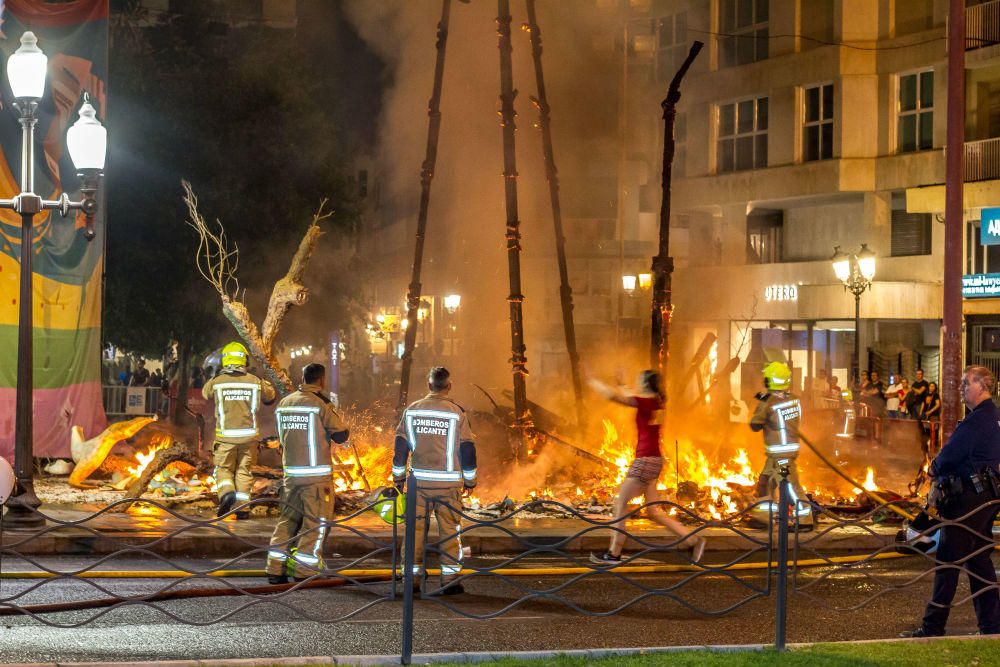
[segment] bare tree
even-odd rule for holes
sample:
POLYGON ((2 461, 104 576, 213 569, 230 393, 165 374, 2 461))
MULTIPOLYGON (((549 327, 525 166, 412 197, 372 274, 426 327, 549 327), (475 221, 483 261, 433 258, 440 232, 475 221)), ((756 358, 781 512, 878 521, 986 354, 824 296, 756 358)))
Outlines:
POLYGON ((292 305, 304 305, 308 299, 308 289, 301 282, 304 272, 322 234, 319 223, 333 215, 324 211, 327 200, 322 201, 302 239, 285 276, 278 280, 273 287, 262 328, 258 329, 243 301, 245 297, 245 289, 241 297, 239 281, 236 274, 239 262, 239 250, 237 244, 229 242, 223 224, 217 220, 211 227, 198 210, 198 201, 189 183, 183 180, 184 198, 189 214, 187 224, 197 231, 200 239, 196 257, 197 266, 202 275, 216 290, 221 297, 223 313, 246 344, 251 354, 264 363, 265 374, 275 385, 280 395, 288 394, 295 386, 274 355, 273 344, 285 316, 292 305))

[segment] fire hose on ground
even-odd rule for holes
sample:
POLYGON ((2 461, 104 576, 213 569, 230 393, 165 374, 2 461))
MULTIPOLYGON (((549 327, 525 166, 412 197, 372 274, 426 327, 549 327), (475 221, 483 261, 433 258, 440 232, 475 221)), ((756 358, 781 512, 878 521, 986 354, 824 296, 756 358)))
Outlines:
MULTIPOLYGON (((82 572, 71 576, 79 578, 109 579, 182 578, 197 576, 220 578, 265 577, 264 569, 242 569, 238 570, 219 570, 207 572, 194 572, 182 570, 102 570, 82 572)), ((549 567, 499 568, 484 570, 485 573, 503 576, 550 576, 605 571, 599 568, 581 566, 577 567, 549 567)), ((660 565, 623 565, 612 568, 617 573, 645 574, 707 572, 720 566, 683 564, 664 564, 660 565)), ((881 553, 798 560, 789 560, 787 565, 797 567, 811 567, 834 564, 849 564, 867 560, 880 560, 908 556, 900 553, 881 553)), ((373 568, 369 569, 347 569, 336 572, 342 577, 358 581, 367 578, 377 581, 390 579, 393 575, 392 568, 373 568)), ((62 573, 37 570, 0 572, 0 579, 48 579, 68 576, 62 573)), ((737 563, 724 567, 728 571, 748 571, 764 569, 775 565, 774 560, 745 563, 737 563)), ((436 568, 426 568, 427 576, 437 576, 441 571, 436 568)), ((281 590, 288 585, 277 585, 260 588, 281 590)), ((319 581, 340 581, 340 579, 324 580, 319 581)))
POLYGON ((886 506, 895 513, 910 521, 914 520, 915 516, 887 501, 875 492, 864 488, 863 485, 852 479, 837 466, 832 462, 805 436, 800 431, 799 436, 800 440, 825 464, 832 470, 855 488, 859 489, 878 504, 886 506))

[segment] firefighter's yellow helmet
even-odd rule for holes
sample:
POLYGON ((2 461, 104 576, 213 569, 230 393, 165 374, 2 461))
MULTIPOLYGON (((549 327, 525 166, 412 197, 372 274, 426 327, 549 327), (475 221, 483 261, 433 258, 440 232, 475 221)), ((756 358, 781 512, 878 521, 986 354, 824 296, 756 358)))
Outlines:
POLYGON ((779 390, 783 390, 789 388, 791 380, 791 372, 789 368, 785 363, 775 361, 766 365, 763 370, 763 375, 770 389, 779 390))
POLYGON ((222 360, 221 362, 223 367, 232 366, 247 366, 248 354, 247 348, 242 343, 234 341, 229 343, 222 348, 222 360))
POLYGON ((379 517, 387 523, 402 523, 405 519, 405 495, 396 491, 395 495, 387 489, 379 494, 372 508, 379 517))

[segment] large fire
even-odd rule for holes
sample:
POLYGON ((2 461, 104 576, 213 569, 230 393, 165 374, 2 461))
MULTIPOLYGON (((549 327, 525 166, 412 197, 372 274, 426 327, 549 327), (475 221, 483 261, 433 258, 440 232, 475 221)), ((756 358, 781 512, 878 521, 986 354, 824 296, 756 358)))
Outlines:
MULTIPOLYGON (((665 493, 663 497, 675 501, 718 520, 737 513, 751 501, 756 478, 747 449, 740 448, 728 459, 714 463, 690 441, 676 443, 676 455, 679 461, 668 455, 668 464, 661 475, 657 488, 665 493)), ((622 439, 616 426, 610 419, 604 419, 602 423, 603 437, 597 455, 606 462, 607 474, 597 480, 585 491, 578 485, 575 490, 576 499, 593 496, 609 502, 625 477, 633 455, 631 442, 622 439)), ((534 491, 531 497, 552 498, 551 489, 545 488, 534 491)), ((641 498, 633 498, 630 502, 635 505, 641 503, 641 498)))
POLYGON ((351 431, 350 446, 334 449, 335 463, 341 473, 335 475, 334 484, 336 492, 370 490, 391 484, 392 448, 386 444, 392 441, 392 433, 374 411, 362 411, 351 414, 351 431))

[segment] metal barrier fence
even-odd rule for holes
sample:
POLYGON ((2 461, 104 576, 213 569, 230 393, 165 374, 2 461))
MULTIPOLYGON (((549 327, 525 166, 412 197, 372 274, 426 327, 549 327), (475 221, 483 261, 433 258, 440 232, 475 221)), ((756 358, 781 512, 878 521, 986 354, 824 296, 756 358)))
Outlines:
MULTIPOLYGON (((202 626, 223 622, 252 608, 276 606, 278 613, 324 623, 339 623, 386 603, 400 615, 400 662, 409 664, 413 655, 414 621, 420 610, 437 606, 463 618, 494 619, 526 605, 555 605, 574 615, 601 617, 617 615, 641 603, 669 602, 702 616, 726 616, 757 600, 774 598, 774 646, 785 648, 789 600, 798 597, 842 611, 859 610, 891 591, 916 585, 926 587, 926 575, 963 567, 965 560, 946 562, 913 547, 912 556, 927 565, 902 581, 881 578, 867 566, 890 556, 901 559, 897 545, 887 544, 866 555, 849 559, 824 555, 821 543, 833 533, 880 535, 871 526, 881 512, 909 516, 906 502, 883 502, 864 514, 847 519, 795 497, 784 470, 777 504, 764 500, 724 520, 707 519, 679 505, 661 500, 636 508, 626 518, 633 518, 641 511, 661 511, 684 516, 695 537, 712 530, 714 540, 727 535, 743 546, 710 566, 683 555, 679 564, 660 558, 665 554, 681 555, 686 537, 655 541, 625 529, 614 519, 600 520, 556 501, 539 500, 486 521, 439 500, 421 500, 413 477, 407 481, 405 517, 396 517, 380 535, 364 529, 376 502, 336 519, 305 515, 321 539, 329 535, 335 545, 353 536, 353 553, 336 565, 301 557, 288 543, 269 545, 247 538, 225 520, 193 518, 150 500, 124 500, 76 520, 43 513, 46 524, 38 529, 11 531, 0 517, 0 616, 24 615, 49 626, 75 629, 124 608, 145 608, 183 624, 202 626), (137 503, 157 509, 163 530, 159 537, 141 543, 98 527, 102 520, 137 503), (237 547, 238 554, 210 567, 161 553, 161 548, 185 537, 194 541, 223 538, 237 547), (263 577, 261 570, 245 570, 247 561, 262 563, 270 550, 315 569, 310 576, 284 584, 244 585, 241 577, 263 577), (593 564, 577 554, 584 538, 616 532, 639 545, 619 564, 593 564), (450 543, 479 533, 511 540, 517 547, 504 552, 495 564, 467 563, 450 543), (428 577, 436 571, 455 575, 447 583, 488 582, 495 605, 487 609, 440 596, 443 589, 428 577), (571 534, 552 538, 525 535, 517 525, 525 514, 540 510, 557 513, 584 525, 571 534), (62 531, 89 553, 78 567, 57 568, 45 560, 46 542, 62 531), (173 569, 167 572, 115 570, 116 560, 130 557, 150 558, 173 569), (438 507, 457 514, 462 525, 441 528, 436 540, 430 541, 430 517, 438 507), (172 607, 170 601, 199 597, 235 597, 229 606, 172 607), (140 592, 102 582, 130 576, 157 581, 158 587, 140 592), (851 592, 833 602, 821 592, 847 578, 851 592), (747 530, 741 523, 753 511, 767 518, 764 532, 747 530), (800 517, 807 507, 820 522, 812 533, 803 532, 800 517), (599 592, 599 605, 576 599, 576 590, 599 592), (343 594, 318 599, 313 588, 339 588, 343 594), (708 589, 708 579, 716 605, 712 608, 698 595, 708 589), (558 563, 557 567, 531 568, 535 557, 558 563), (857 594, 859 578, 874 587, 870 594, 857 594), (419 558, 415 550, 417 534, 425 536, 419 558), (819 572, 805 569, 806 564, 821 565, 819 572), (720 598, 721 582, 731 585, 720 598), (534 585, 525 582, 524 573, 531 573, 534 585)), ((965 516, 925 529, 914 541, 941 529, 966 530, 965 516)), ((951 605, 960 605, 997 585, 980 577, 983 587, 951 605)), ((257 499, 248 504, 287 508, 285 501, 257 499)), ((986 541, 976 554, 994 547, 986 541)))
POLYGON ((120 385, 104 385, 102 389, 102 400, 105 412, 108 417, 115 418, 149 416, 166 411, 163 402, 163 393, 161 387, 132 387, 120 385))
MULTIPOLYGON (((255 542, 234 531, 225 518, 200 519, 182 514, 168 506, 146 499, 118 501, 79 520, 64 520, 55 515, 37 512, 46 525, 30 531, 4 529, 4 521, 0 517, 0 574, 7 583, 0 597, 0 616, 27 615, 44 624, 62 628, 74 628, 89 624, 119 609, 138 606, 154 610, 179 623, 198 626, 217 624, 258 605, 275 605, 306 620, 329 623, 346 620, 378 604, 398 598, 392 575, 366 572, 364 563, 389 557, 390 572, 396 569, 396 525, 387 541, 368 535, 351 523, 371 509, 371 505, 334 520, 294 510, 312 526, 287 541, 271 545, 255 542), (322 541, 325 537, 349 534, 360 538, 368 547, 349 562, 332 568, 297 553, 290 543, 313 533, 322 541), (161 512, 160 523, 180 525, 151 540, 136 542, 134 538, 114 536, 113 531, 99 529, 91 525, 138 504, 144 513, 161 512), (302 563, 312 573, 291 583, 249 587, 238 582, 248 571, 231 569, 245 560, 264 561, 270 552, 282 554, 289 563, 302 563), (186 538, 205 541, 221 536, 239 547, 239 554, 211 567, 198 567, 187 559, 171 558, 160 551, 173 541, 186 538), (367 595, 363 603, 332 618, 315 615, 307 605, 297 604, 296 594, 306 589, 348 586, 367 595), (75 544, 102 553, 73 569, 56 569, 46 563, 44 557, 56 536, 70 536, 75 544), (162 603, 200 597, 238 597, 242 602, 215 615, 196 608, 190 617, 176 613, 162 603), (98 582, 130 578, 162 580, 166 582, 151 592, 129 593, 98 582), (117 559, 141 556, 168 565, 172 570, 137 571, 108 569, 117 559), (73 597, 73 593, 60 585, 69 582, 82 585, 86 594, 104 597, 73 597), (93 613, 61 619, 57 613, 97 610, 93 613), (49 596, 60 600, 54 603, 42 601, 49 596), (206 585, 193 589, 190 584, 206 585)), ((226 516, 261 505, 275 506, 279 511, 291 506, 281 500, 254 500, 231 511, 226 516)))

